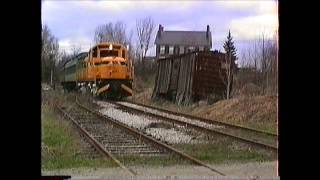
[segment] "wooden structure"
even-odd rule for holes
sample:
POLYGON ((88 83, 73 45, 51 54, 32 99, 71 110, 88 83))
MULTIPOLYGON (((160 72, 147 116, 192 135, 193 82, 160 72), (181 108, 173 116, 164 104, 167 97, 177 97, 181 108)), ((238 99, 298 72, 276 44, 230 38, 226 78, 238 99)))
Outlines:
POLYGON ((157 98, 162 97, 172 100, 180 104, 188 104, 193 101, 197 101, 198 100, 206 97, 211 94, 222 96, 225 91, 226 87, 222 80, 221 76, 223 75, 222 62, 224 62, 225 54, 215 51, 204 51, 200 52, 193 52, 176 56, 172 56, 157 60, 157 72, 155 81, 155 85, 153 93, 153 98, 157 98))

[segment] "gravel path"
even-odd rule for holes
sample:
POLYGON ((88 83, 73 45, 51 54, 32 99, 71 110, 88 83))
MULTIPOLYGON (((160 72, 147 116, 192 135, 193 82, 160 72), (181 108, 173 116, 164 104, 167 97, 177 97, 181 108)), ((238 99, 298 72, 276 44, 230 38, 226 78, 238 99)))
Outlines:
POLYGON ((171 127, 170 129, 160 127, 160 128, 150 126, 153 124, 163 124, 163 122, 146 116, 132 114, 118 109, 113 105, 109 103, 99 101, 101 102, 95 102, 102 108, 98 111, 106 116, 111 117, 116 120, 128 125, 129 126, 143 131, 155 138, 167 143, 171 144, 186 143, 191 143, 195 144, 196 143, 200 141, 194 140, 197 138, 187 134, 183 131, 176 128, 171 127))
MULTIPOLYGON (((147 179, 151 177, 154 179, 168 179, 167 175, 172 177, 170 178, 174 180, 174 176, 178 176, 180 180, 181 179, 206 179, 219 176, 217 174, 203 167, 198 166, 188 165, 181 166, 175 165, 176 166, 160 167, 144 167, 140 166, 134 167, 131 168, 138 172, 139 179, 147 179)), ((232 164, 210 165, 213 167, 226 174, 227 174, 227 179, 249 179, 249 177, 254 177, 258 176, 262 179, 280 179, 277 176, 277 161, 267 162, 260 163, 256 162, 237 164, 232 164)), ((127 175, 122 169, 118 168, 79 168, 75 169, 66 169, 51 171, 42 171, 42 175, 68 175, 82 177, 86 176, 88 180, 89 179, 118 179, 127 175)))

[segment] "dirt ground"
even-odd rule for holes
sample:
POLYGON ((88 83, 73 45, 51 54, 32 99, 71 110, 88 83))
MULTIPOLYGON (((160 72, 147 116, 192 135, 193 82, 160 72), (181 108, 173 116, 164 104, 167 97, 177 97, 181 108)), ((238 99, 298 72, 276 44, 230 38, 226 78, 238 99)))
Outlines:
MULTIPOLYGON (((277 161, 270 162, 261 162, 263 163, 254 162, 238 164, 231 164, 212 165, 210 166, 225 174, 229 177, 240 177, 247 178, 252 177, 273 178, 277 178, 277 161)), ((155 177, 164 178, 168 176, 189 177, 187 178, 193 177, 197 178, 202 177, 216 177, 220 175, 204 167, 190 165, 186 166, 182 166, 174 165, 176 166, 160 167, 130 167, 138 173, 137 177, 155 177)), ((86 177, 94 179, 112 179, 122 177, 126 177, 130 176, 123 170, 119 168, 78 168, 76 169, 66 169, 51 171, 42 172, 42 175, 70 175, 76 177, 86 177)))

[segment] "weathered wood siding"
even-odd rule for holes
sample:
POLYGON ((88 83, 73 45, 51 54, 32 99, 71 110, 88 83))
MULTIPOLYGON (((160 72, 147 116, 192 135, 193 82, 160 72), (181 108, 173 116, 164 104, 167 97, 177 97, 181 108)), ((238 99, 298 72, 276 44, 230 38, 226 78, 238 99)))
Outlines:
POLYGON ((197 61, 195 63, 195 72, 193 77, 194 81, 193 91, 195 92, 194 97, 198 99, 200 98, 204 98, 208 95, 211 94, 215 94, 221 96, 222 96, 226 88, 226 87, 222 80, 222 75, 224 75, 224 73, 222 73, 221 64, 224 58, 224 54, 220 53, 206 52, 202 52, 204 53, 199 53, 197 57, 197 61))
POLYGON ((179 104, 187 104, 195 100, 207 97, 209 94, 213 94, 222 95, 225 89, 225 86, 221 78, 221 62, 225 55, 221 53, 207 52, 193 52, 185 54, 176 56, 171 56, 164 59, 157 59, 157 71, 154 90, 153 93, 153 97, 167 97, 173 100, 179 104))
POLYGON ((174 91, 177 89, 178 83, 179 72, 180 70, 181 57, 177 57, 177 58, 172 59, 172 70, 171 74, 170 85, 169 90, 174 91))
POLYGON ((172 64, 170 60, 168 61, 158 61, 158 66, 155 90, 158 93, 167 93, 169 89, 170 80, 171 72, 171 64, 172 64))
POLYGON ((197 55, 194 53, 181 57, 180 69, 179 74, 177 79, 178 83, 176 97, 176 99, 175 99, 178 104, 188 104, 192 99, 193 81, 193 77, 194 64, 196 56, 197 55))

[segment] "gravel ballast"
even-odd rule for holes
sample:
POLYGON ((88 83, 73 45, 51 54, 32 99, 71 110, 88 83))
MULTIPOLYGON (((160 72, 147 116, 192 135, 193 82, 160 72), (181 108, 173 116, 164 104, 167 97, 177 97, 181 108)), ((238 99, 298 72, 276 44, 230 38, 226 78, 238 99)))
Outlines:
POLYGON ((220 126, 207 123, 199 121, 195 121, 194 119, 191 119, 179 116, 176 115, 163 112, 161 112, 157 110, 146 107, 141 106, 134 104, 133 104, 126 102, 116 102, 118 103, 125 106, 133 108, 140 110, 142 110, 150 113, 155 114, 169 118, 175 119, 178 120, 189 123, 203 127, 213 129, 220 129, 224 128, 224 126, 220 126))
POLYGON ((192 139, 196 138, 194 137, 189 135, 182 131, 178 130, 178 129, 173 127, 169 129, 165 128, 161 128, 149 127, 153 124, 158 123, 164 123, 162 122, 146 116, 141 115, 137 115, 126 112, 116 108, 114 105, 107 102, 103 102, 99 101, 95 103, 98 104, 101 108, 99 112, 108 117, 110 117, 125 124, 129 126, 143 131, 155 138, 167 143, 171 144, 190 143, 197 143, 197 141, 192 139))

